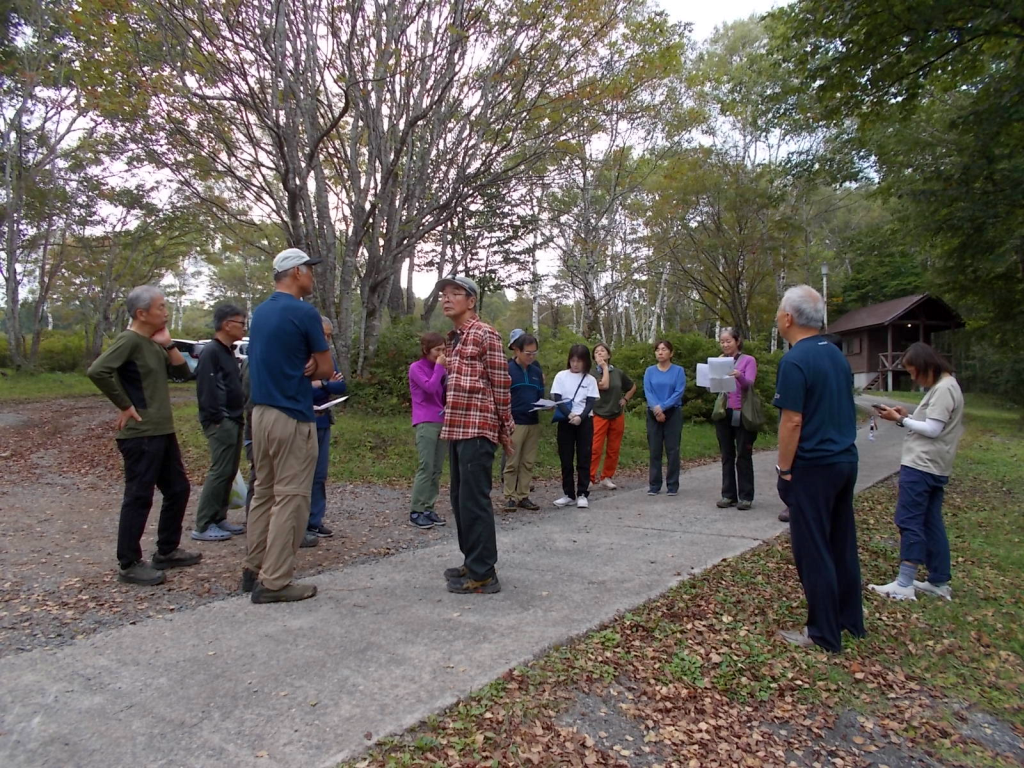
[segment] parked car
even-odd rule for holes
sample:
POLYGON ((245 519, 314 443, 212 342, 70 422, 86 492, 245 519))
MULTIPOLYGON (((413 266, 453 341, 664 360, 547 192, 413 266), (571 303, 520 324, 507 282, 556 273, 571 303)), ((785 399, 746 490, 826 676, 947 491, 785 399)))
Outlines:
POLYGON ((237 361, 241 364, 241 361, 247 358, 247 354, 249 341, 249 337, 247 336, 233 343, 233 354, 237 361))
POLYGON ((179 350, 184 358, 189 370, 189 375, 187 379, 175 379, 181 381, 194 379, 195 371, 198 361, 199 354, 202 348, 202 343, 194 340, 178 339, 172 339, 173 346, 179 350))

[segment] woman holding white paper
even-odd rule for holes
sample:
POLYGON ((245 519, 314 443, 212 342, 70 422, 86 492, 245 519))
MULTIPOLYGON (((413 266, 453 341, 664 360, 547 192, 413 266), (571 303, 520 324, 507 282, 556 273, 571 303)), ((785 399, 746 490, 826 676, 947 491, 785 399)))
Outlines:
POLYGON ((672 363, 674 348, 668 340, 658 340, 655 345, 656 364, 648 367, 644 376, 644 391, 647 404, 647 431, 649 447, 649 495, 659 495, 662 485, 662 460, 664 455, 667 461, 665 481, 669 497, 678 494, 680 470, 680 448, 683 419, 682 414, 682 403, 686 382, 685 372, 681 366, 672 363))
POLYGON ((752 449, 757 433, 744 428, 741 417, 743 397, 754 394, 751 389, 756 378, 757 364, 753 356, 742 353, 743 341, 739 333, 733 328, 726 328, 721 331, 719 341, 723 356, 734 360, 734 366, 729 375, 736 380, 736 389, 726 394, 726 405, 725 416, 715 421, 717 436, 722 457, 722 499, 716 504, 720 508, 735 506, 741 510, 751 509, 754 495, 754 478, 752 460, 752 449))
POLYGON ((564 495, 553 503, 558 507, 564 507, 574 502, 579 509, 589 508, 588 502, 593 431, 592 410, 599 397, 597 380, 591 374, 591 357, 589 349, 585 345, 577 344, 570 348, 566 369, 556 374, 551 390, 551 399, 557 403, 553 417, 557 424, 557 444, 561 468, 562 483, 564 495), (576 477, 574 483, 573 470, 574 456, 576 461, 576 477))

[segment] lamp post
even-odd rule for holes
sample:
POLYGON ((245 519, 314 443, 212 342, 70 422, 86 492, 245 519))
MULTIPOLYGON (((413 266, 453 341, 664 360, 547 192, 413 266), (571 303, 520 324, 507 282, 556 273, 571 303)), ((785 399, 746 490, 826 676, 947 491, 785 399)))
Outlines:
POLYGON ((824 311, 824 328, 827 333, 828 327, 828 309, 827 305, 828 299, 828 281, 829 267, 827 263, 823 263, 821 267, 821 271, 823 287, 824 311))

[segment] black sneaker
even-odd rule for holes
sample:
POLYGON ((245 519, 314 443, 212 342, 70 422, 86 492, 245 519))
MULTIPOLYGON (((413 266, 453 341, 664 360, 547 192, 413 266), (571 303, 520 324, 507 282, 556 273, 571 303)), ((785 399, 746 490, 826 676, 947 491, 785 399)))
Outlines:
POLYGON ((448 581, 461 579, 467 575, 467 570, 465 566, 461 566, 457 567, 451 567, 444 570, 444 578, 448 581))
POLYGON ((436 526, 442 526, 446 525, 446 519, 439 516, 434 510, 431 510, 422 514, 428 519, 436 526))
POLYGON ((428 529, 433 527, 435 523, 423 513, 415 512, 410 514, 410 524, 421 529, 428 529))
POLYGON ((513 498, 507 497, 503 506, 504 511, 510 511, 514 510, 518 508, 517 502, 513 498))
POLYGON ((163 572, 152 567, 144 561, 141 560, 126 568, 119 567, 118 576, 118 581, 124 583, 147 586, 153 586, 161 584, 167 579, 163 572))
POLYGON ((241 580, 241 591, 244 593, 251 593, 253 590, 257 581, 258 573, 247 568, 243 568, 241 580))
POLYGON ((164 570, 172 568, 185 567, 196 565, 202 560, 202 553, 189 552, 180 548, 178 548, 168 554, 162 555, 158 552, 154 552, 152 556, 152 567, 160 570, 164 570))
POLYGON ((308 527, 307 531, 314 534, 320 538, 328 538, 333 536, 335 532, 323 525, 315 527, 308 527))
POLYGON ((500 584, 496 574, 482 581, 477 581, 468 576, 457 579, 448 580, 447 587, 448 591, 457 594, 492 594, 500 592, 500 584))
POLYGON ((540 507, 528 497, 521 500, 518 504, 519 508, 532 511, 540 510, 540 507))

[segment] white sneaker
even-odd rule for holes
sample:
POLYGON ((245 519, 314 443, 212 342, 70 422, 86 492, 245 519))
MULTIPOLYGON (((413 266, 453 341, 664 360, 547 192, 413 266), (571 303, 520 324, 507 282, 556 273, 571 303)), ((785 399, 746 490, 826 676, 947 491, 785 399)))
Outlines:
POLYGON ((946 584, 939 586, 934 585, 928 582, 923 582, 915 580, 914 585, 915 590, 917 590, 940 597, 948 601, 952 601, 952 593, 950 585, 946 584))
POLYGON ((577 508, 582 509, 589 508, 588 498, 584 496, 578 496, 576 504, 577 508))
POLYGON ((877 593, 895 600, 907 600, 916 601, 915 589, 914 586, 906 587, 900 587, 897 581, 892 582, 884 585, 868 585, 871 590, 877 593))
POLYGON ((561 508, 567 506, 572 503, 573 500, 566 496, 564 496, 559 498, 554 501, 554 505, 561 508))
POLYGON ((598 484, 602 487, 608 490, 615 490, 619 487, 610 478, 605 478, 598 484))

